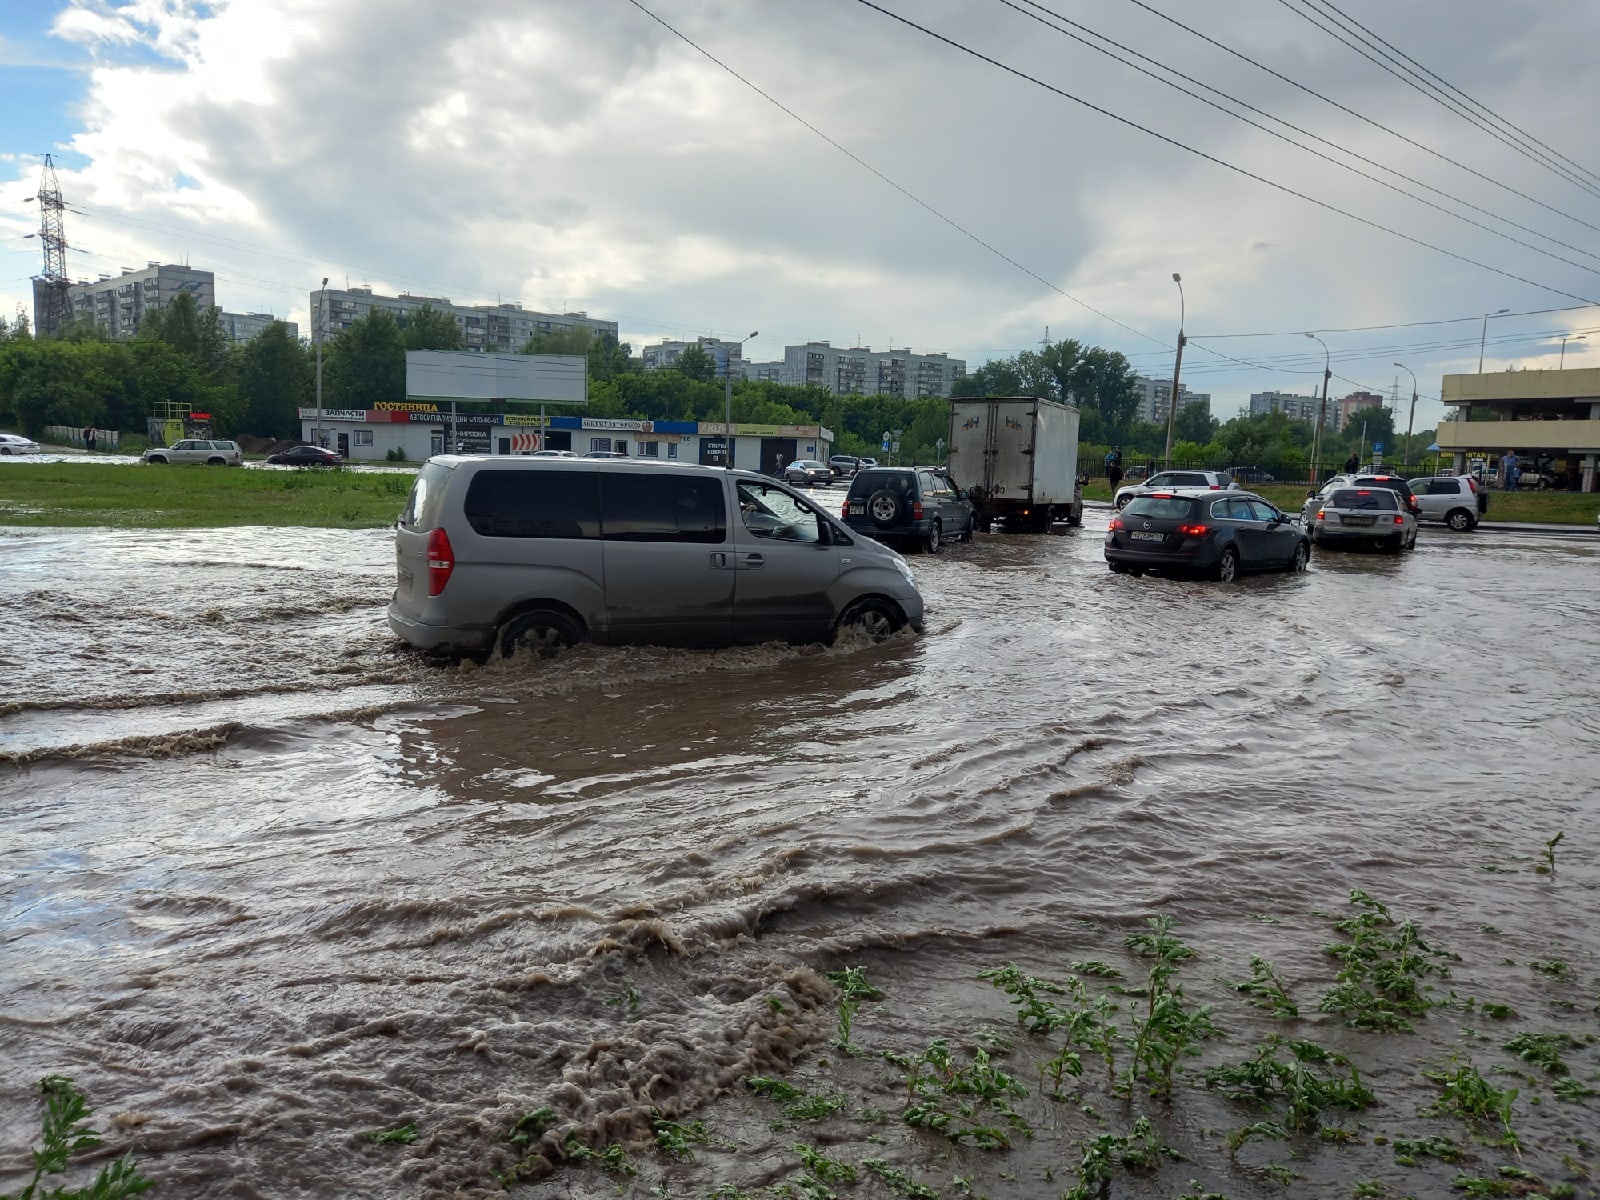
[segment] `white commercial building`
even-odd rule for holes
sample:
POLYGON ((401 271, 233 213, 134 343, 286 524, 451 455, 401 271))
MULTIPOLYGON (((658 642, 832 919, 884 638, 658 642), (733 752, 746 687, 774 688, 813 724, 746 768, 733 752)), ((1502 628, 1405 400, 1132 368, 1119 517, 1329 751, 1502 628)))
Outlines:
POLYGON ((146 313, 169 304, 183 293, 192 293, 197 311, 202 313, 215 306, 215 282, 213 273, 182 265, 151 262, 143 269, 124 269, 120 276, 101 275, 96 281, 75 283, 68 290, 73 320, 91 319, 113 340, 125 340, 135 336, 146 313))
POLYGON ((449 298, 410 295, 388 296, 374 293, 368 286, 342 289, 327 288, 310 292, 312 335, 330 339, 376 311, 388 311, 402 326, 409 315, 426 305, 455 319, 461 334, 464 350, 518 354, 534 334, 580 329, 616 337, 619 329, 615 322, 589 318, 585 312, 554 314, 528 310, 516 302, 487 305, 456 305, 449 298))
MULTIPOLYGON (((1135 379, 1135 392, 1139 399, 1135 417, 1140 422, 1166 424, 1168 417, 1171 392, 1171 380, 1138 375, 1135 379)), ((1209 415, 1211 398, 1209 394, 1195 394, 1180 383, 1179 392, 1179 413, 1194 405, 1201 405, 1209 415)))
POLYGON ((834 348, 826 340, 785 347, 783 383, 795 386, 816 386, 838 395, 887 395, 910 399, 949 396, 956 382, 965 376, 965 363, 942 352, 918 354, 904 348, 873 352, 869 347, 834 348))

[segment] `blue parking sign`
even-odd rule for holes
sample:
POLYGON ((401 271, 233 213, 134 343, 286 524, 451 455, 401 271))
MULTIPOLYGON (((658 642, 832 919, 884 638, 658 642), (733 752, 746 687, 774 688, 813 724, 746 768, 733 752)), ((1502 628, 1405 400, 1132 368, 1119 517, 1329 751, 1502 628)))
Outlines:
POLYGON ((1374 442, 1372 446, 1374 453, 1382 453, 1385 445, 1381 442, 1374 442))

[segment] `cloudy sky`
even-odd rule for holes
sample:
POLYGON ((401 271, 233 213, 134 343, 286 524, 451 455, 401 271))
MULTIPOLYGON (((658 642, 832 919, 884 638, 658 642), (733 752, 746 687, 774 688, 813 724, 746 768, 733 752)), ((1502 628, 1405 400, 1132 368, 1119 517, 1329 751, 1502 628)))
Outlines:
POLYGON ((745 353, 765 360, 804 340, 948 352, 973 364, 1067 336, 1123 350, 1141 371, 1170 377, 1183 286, 1189 336, 1183 376, 1226 419, 1257 389, 1309 392, 1320 382, 1323 350, 1303 333, 1316 329, 1333 354, 1333 394, 1411 386, 1403 361, 1419 379, 1418 428, 1434 423, 1441 374, 1475 369, 1487 312, 1486 369, 1555 367, 1566 334, 1566 365, 1600 364, 1600 235, 1600 136, 1591 109, 1600 89, 1600 5, 1580 0, 531 0, 482 5, 404 0, 0 0, 0 173, 0 313, 31 308, 41 153, 56 155, 74 280, 170 260, 214 270, 222 307, 307 320, 307 293, 320 281, 604 316, 637 348, 666 337, 759 335, 745 353), (1118 42, 1148 75, 1091 48, 1118 42), (1270 129, 1256 128, 1167 85, 1170 81, 1270 129), (1446 81, 1451 108, 1413 85, 1446 81))

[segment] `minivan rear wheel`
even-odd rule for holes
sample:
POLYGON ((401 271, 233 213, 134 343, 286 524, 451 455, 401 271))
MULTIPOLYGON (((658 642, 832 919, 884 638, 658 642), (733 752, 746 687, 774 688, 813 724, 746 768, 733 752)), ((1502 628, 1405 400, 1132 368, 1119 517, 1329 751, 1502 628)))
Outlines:
POLYGON ((841 616, 836 627, 836 636, 847 630, 858 630, 874 642, 881 642, 900 630, 906 624, 904 616, 897 607, 889 601, 874 597, 868 597, 854 602, 841 616))
POLYGON ((564 614, 553 610, 537 610, 517 615, 503 625, 499 638, 500 655, 508 658, 525 649, 541 658, 547 658, 582 640, 582 632, 577 623, 564 614))

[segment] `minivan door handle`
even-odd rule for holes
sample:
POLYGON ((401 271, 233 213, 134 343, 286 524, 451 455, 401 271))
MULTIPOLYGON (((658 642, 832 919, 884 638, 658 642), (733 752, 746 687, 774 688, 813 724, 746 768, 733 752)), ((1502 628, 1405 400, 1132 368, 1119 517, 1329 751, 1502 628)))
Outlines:
POLYGON ((712 552, 709 556, 709 564, 712 569, 727 569, 728 565, 727 554, 723 552, 712 552))
POLYGON ((740 565, 747 569, 761 569, 764 565, 764 558, 762 554, 758 552, 750 552, 740 555, 740 565))

